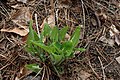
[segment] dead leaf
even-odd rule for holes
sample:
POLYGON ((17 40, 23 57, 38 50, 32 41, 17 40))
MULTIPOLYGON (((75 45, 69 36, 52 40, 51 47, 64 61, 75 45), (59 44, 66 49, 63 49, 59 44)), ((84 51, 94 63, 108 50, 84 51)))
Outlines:
POLYGON ((120 65, 120 56, 116 58, 117 61, 120 65))
POLYGON ((112 32, 119 33, 120 33, 119 31, 113 23, 110 28, 114 31, 112 32))
POLYGON ((20 80, 31 73, 33 72, 29 70, 24 66, 22 67, 21 67, 19 72, 16 77, 15 80, 20 80))
POLYGON ((17 0, 18 2, 27 3, 27 0, 17 0))
POLYGON ((118 34, 116 34, 115 37, 115 41, 119 46, 120 44, 120 33, 118 34))
POLYGON ((108 43, 108 41, 105 36, 102 36, 98 39, 104 43, 108 43))
POLYGON ((43 22, 41 26, 40 27, 42 30, 44 27, 45 22, 46 23, 49 24, 49 25, 52 29, 55 25, 55 19, 54 15, 49 15, 51 16, 46 17, 43 22))
POLYGON ((116 26, 112 24, 110 28, 112 29, 109 30, 110 34, 110 35, 119 46, 120 44, 120 31, 115 27, 116 26))
POLYGON ((113 39, 108 39, 108 44, 111 46, 113 46, 115 42, 113 39))
POLYGON ((86 80, 92 75, 87 72, 82 70, 80 72, 80 76, 82 80, 86 80))
POLYGON ((15 5, 10 6, 15 9, 20 9, 20 6, 17 4, 15 5))
POLYGON ((13 14, 12 15, 11 17, 13 22, 20 27, 16 27, 12 29, 1 29, 2 32, 11 32, 21 35, 19 36, 24 36, 28 34, 29 30, 28 23, 31 19, 31 15, 29 9, 30 8, 24 7, 20 8, 19 10, 13 14))
POLYGON ((21 8, 16 12, 11 16, 13 17, 11 17, 13 22, 20 27, 26 29, 28 29, 27 24, 28 26, 28 23, 31 19, 31 15, 29 9, 30 8, 24 7, 21 8))
POLYGON ((108 44, 111 46, 113 46, 115 42, 113 39, 108 39, 104 36, 102 36, 98 39, 102 42, 108 44))
POLYGON ((97 21, 93 18, 91 18, 91 22, 93 26, 97 26, 97 21))
POLYGON ((15 27, 15 28, 8 30, 10 29, 1 29, 0 31, 5 32, 11 32, 21 35, 19 36, 24 36, 28 34, 28 31, 24 29, 22 29, 15 27))

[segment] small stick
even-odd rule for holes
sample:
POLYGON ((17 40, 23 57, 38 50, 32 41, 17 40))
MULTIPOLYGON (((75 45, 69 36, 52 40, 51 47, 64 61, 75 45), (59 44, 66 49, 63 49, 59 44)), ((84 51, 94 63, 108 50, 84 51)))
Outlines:
POLYGON ((35 12, 35 19, 37 30, 37 32, 40 39, 40 34, 38 26, 37 15, 35 12))
POLYGON ((89 61, 89 65, 95 75, 98 79, 98 80, 102 80, 99 78, 99 76, 92 67, 91 63, 90 62, 89 60, 88 63, 89 61))
POLYGON ((43 68, 42 67, 39 71, 31 80, 34 80, 41 72, 43 68))
POLYGON ((84 37, 85 29, 85 17, 86 19, 85 13, 84 4, 83 0, 81 0, 82 5, 81 3, 83 15, 83 27, 84 27, 83 31, 83 35, 84 37))
POLYGON ((105 79, 106 77, 104 69, 106 68, 104 68, 101 60, 99 56, 98 57, 98 58, 100 62, 103 74, 103 80, 107 80, 105 79))

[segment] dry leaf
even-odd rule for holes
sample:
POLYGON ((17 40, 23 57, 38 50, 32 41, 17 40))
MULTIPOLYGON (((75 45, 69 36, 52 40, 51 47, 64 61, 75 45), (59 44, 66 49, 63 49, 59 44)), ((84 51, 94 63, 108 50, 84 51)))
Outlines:
POLYGON ((2 32, 11 32, 21 35, 19 36, 24 36, 28 34, 28 31, 24 29, 20 29, 15 27, 16 28, 10 29, 1 29, 2 32))
POLYGON ((102 42, 108 44, 111 46, 113 46, 115 41, 112 39, 108 39, 104 36, 102 36, 98 39, 102 42))
POLYGON ((33 72, 29 70, 24 66, 22 67, 21 67, 19 72, 16 77, 15 80, 20 80, 24 77, 30 74, 31 73, 33 72))
POLYGON ((41 26, 40 27, 42 30, 44 27, 45 22, 46 23, 49 24, 49 25, 52 29, 55 25, 55 19, 54 15, 49 15, 51 16, 46 17, 43 22, 41 26))
POLYGON ((80 72, 80 76, 82 80, 86 80, 92 75, 87 72, 82 70, 80 72))
POLYGON ((116 26, 112 24, 111 27, 110 32, 109 30, 110 34, 110 35, 119 46, 120 44, 120 31, 115 27, 116 26))
POLYGON ((116 58, 117 61, 120 65, 120 56, 116 58))
POLYGON ((113 39, 108 39, 108 44, 111 46, 113 46, 115 42, 113 39))
POLYGON ((112 24, 110 28, 114 31, 112 32, 119 33, 120 33, 119 30, 115 27, 116 26, 112 24))
POLYGON ((10 6, 15 9, 20 9, 20 6, 17 4, 15 5, 10 6))
POLYGON ((28 29, 27 24, 28 26, 28 23, 31 19, 31 15, 29 9, 30 8, 25 7, 21 7, 23 8, 20 8, 17 12, 12 15, 12 21, 20 27, 26 29, 28 29))
POLYGON ((108 41, 105 36, 101 36, 99 39, 100 41, 104 43, 108 43, 108 41))
POLYGON ((27 3, 27 0, 16 0, 19 2, 27 3))
POLYGON ((13 14, 11 18, 12 18, 12 20, 15 24, 19 26, 19 27, 20 28, 16 27, 12 29, 1 29, 1 31, 6 32, 11 32, 21 35, 19 36, 24 36, 28 34, 29 30, 28 23, 31 19, 31 15, 29 9, 30 8, 25 7, 21 7, 23 8, 20 8, 17 12, 13 14))
POLYGON ((93 18, 91 18, 91 22, 93 26, 97 26, 97 21, 93 18))
POLYGON ((115 37, 115 41, 119 46, 120 44, 120 33, 118 34, 116 34, 115 37))

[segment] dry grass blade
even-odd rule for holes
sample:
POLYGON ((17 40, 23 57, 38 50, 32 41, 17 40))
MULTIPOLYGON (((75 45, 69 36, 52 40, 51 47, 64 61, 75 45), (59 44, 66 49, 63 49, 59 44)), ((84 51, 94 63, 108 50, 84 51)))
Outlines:
POLYGON ((105 69, 104 71, 105 67, 104 69, 103 64, 99 56, 98 57, 98 58, 100 62, 103 73, 103 80, 106 80, 105 69))

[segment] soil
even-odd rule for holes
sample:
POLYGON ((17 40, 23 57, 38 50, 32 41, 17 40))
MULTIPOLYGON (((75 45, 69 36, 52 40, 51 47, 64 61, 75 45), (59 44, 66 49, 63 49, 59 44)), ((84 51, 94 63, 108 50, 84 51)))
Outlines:
MULTIPOLYGON (((12 20, 11 15, 18 10, 23 7, 29 7, 30 11, 31 14, 32 12, 32 19, 35 20, 34 14, 37 13, 38 15, 38 25, 41 26, 45 18, 52 14, 53 15, 54 14, 55 20, 55 24, 60 28, 65 26, 69 26, 69 29, 68 34, 71 35, 75 28, 76 27, 80 25, 81 27, 81 35, 79 45, 76 47, 82 47, 86 49, 86 51, 84 52, 77 52, 75 53, 75 57, 67 60, 62 64, 64 70, 60 75, 59 77, 54 73, 50 71, 49 79, 46 77, 48 74, 44 73, 46 74, 44 79, 42 78, 42 74, 40 74, 36 76, 36 74, 32 72, 30 72, 25 68, 25 64, 35 63, 40 64, 40 62, 37 57, 32 56, 24 50, 24 48, 26 36, 21 36, 15 33, 7 32, 0 32, 0 80, 51 80, 120 80, 120 61, 116 60, 116 58, 120 56, 120 45, 118 44, 120 40, 120 1, 118 0, 65 0, 58 0, 59 1, 57 4, 57 0, 53 1, 54 7, 49 2, 53 0, 29 0, 25 3, 21 2, 21 0, 1 0, 0 3, 0 29, 5 28, 9 28, 9 29, 13 28, 18 25, 14 24, 12 20), (117 35, 118 43, 115 41, 115 37, 111 37, 110 33, 111 27, 113 24, 119 32, 114 34, 117 35), (20 7, 16 9, 11 6, 17 5, 20 7), (110 43, 109 40, 113 40, 110 43), (102 38, 104 35, 105 39, 102 38), (57 11, 58 9, 58 13, 56 13, 57 11), (54 8, 54 12, 53 11, 54 8)), ((46 65, 45 67, 47 69, 48 69, 46 65)))

